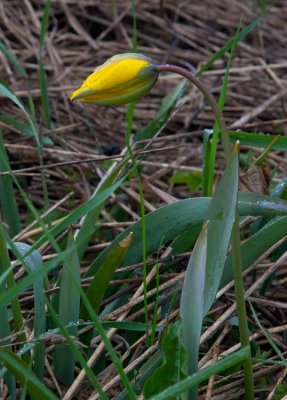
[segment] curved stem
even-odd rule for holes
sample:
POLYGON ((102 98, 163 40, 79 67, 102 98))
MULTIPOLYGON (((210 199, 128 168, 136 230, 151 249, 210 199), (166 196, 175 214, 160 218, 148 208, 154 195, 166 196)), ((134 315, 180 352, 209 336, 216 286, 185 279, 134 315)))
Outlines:
POLYGON ((189 71, 181 67, 168 64, 163 65, 157 65, 155 69, 159 72, 173 72, 178 74, 184 77, 190 81, 201 91, 208 103, 212 110, 214 114, 219 127, 221 133, 224 150, 226 161, 230 158, 231 151, 230 148, 230 141, 223 114, 214 97, 206 86, 197 78, 189 71))

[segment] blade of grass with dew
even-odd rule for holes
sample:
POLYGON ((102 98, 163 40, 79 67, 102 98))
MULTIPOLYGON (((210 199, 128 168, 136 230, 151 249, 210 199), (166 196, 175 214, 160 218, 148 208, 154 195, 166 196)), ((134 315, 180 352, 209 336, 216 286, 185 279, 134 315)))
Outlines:
MULTIPOLYGON (((188 367, 188 376, 196 372, 198 368, 198 357, 200 338, 204 313, 204 305, 205 301, 204 297, 207 263, 207 248, 208 228, 209 220, 203 226, 197 241, 192 252, 186 271, 181 295, 180 306, 180 315, 182 323, 182 338, 185 350, 186 350, 188 367)), ((195 385, 189 392, 187 398, 192 400, 197 398, 197 388, 195 385)))
MULTIPOLYGON (((181 200, 175 203, 164 206, 146 215, 147 231, 147 255, 158 250, 161 243, 166 243, 185 231, 203 223, 207 216, 207 213, 211 200, 210 198, 193 198, 189 199, 181 200)), ((260 195, 253 193, 241 192, 239 196, 238 206, 240 215, 245 216, 249 215, 253 216, 264 215, 274 216, 279 215, 283 215, 287 213, 287 202, 272 197, 260 195)), ((139 220, 132 225, 119 235, 111 243, 93 262, 85 275, 86 277, 94 275, 104 259, 110 252, 129 232, 133 231, 133 245, 128 251, 122 265, 125 266, 140 262, 141 246, 141 221, 139 220)))
MULTIPOLYGON (((165 389, 182 380, 187 377, 187 361, 186 352, 181 342, 182 330, 180 320, 167 326, 167 331, 163 335, 160 342, 160 347, 162 355, 162 364, 157 368, 154 371, 146 381, 143 389, 144 399, 149 399, 153 396, 161 392, 165 389)), ((186 400, 188 396, 184 393, 177 398, 180 400, 186 400)))
MULTIPOLYGON (((14 191, 13 184, 11 177, 9 176, 0 176, 0 200, 2 215, 4 222, 8 225, 9 229, 9 235, 14 236, 20 232, 21 228, 20 219, 19 213, 14 191)), ((0 132, 0 172, 7 170, 7 164, 10 168, 7 154, 4 143, 3 138, 1 131, 0 132)))
POLYGON ((42 17, 40 34, 39 41, 39 59, 38 64, 39 72, 38 70, 39 76, 39 83, 41 94, 41 99, 42 107, 44 114, 44 118, 45 124, 48 129, 51 129, 52 125, 51 118, 51 113, 48 94, 47 82, 45 69, 44 64, 45 39, 48 28, 51 3, 51 0, 46 0, 43 12, 43 17, 42 17))
POLYGON ((244 360, 248 359, 250 355, 250 351, 248 347, 244 347, 236 352, 222 359, 213 365, 203 369, 195 374, 194 374, 174 385, 157 395, 153 396, 150 400, 173 400, 182 393, 199 384, 208 380, 210 376, 220 374, 229 369, 237 365, 242 363, 244 360))
MULTIPOLYGON (((45 306, 44 289, 43 278, 38 278, 33 282, 34 302, 34 334, 36 341, 46 330, 46 315, 45 306)), ((25 257, 24 260, 30 271, 34 271, 42 267, 43 263, 41 255, 36 249, 30 254, 26 258, 25 255, 31 246, 25 243, 20 242, 16 242, 14 245, 17 251, 22 256, 20 257, 25 257)), ((42 381, 44 377, 45 357, 45 345, 39 341, 34 350, 34 370, 38 378, 42 381)))
MULTIPOLYGON (((210 149, 210 152, 204 154, 209 156, 208 162, 204 162, 203 166, 206 166, 203 170, 203 196, 211 196, 212 194, 214 182, 214 171, 218 140, 220 129, 216 120, 213 127, 213 132, 210 149)), ((224 77, 223 83, 221 87, 219 101, 219 106, 221 110, 223 110, 227 93, 228 84, 230 67, 234 56, 236 47, 239 39, 239 35, 241 27, 241 19, 239 25, 235 34, 233 38, 232 43, 230 54, 228 60, 224 77)))
MULTIPOLYGON (((95 274, 92 281, 86 291, 86 295, 91 305, 97 314, 99 313, 100 307, 101 302, 111 280, 114 273, 127 252, 131 244, 132 240, 132 231, 128 236, 121 241, 112 251, 107 259, 105 259, 100 267, 95 274)), ((88 344, 91 338, 92 331, 89 331, 82 335, 81 339, 83 343, 88 344)), ((83 304, 80 312, 80 316, 82 320, 87 320, 89 315, 83 304)))
POLYGON ((223 176, 213 197, 208 211, 207 218, 210 221, 208 229, 207 263, 205 289, 204 298, 204 316, 211 306, 218 290, 226 259, 235 217, 238 198, 239 168, 238 152, 239 146, 237 142, 234 147, 223 176))
MULTIPOLYGON (((72 247, 73 249, 64 262, 60 286, 59 305, 59 318, 65 326, 71 322, 76 322, 79 320, 80 300, 80 296, 77 285, 81 283, 80 270, 80 264, 77 253, 77 250, 74 245, 73 233, 71 231, 68 236, 67 246, 68 248, 72 247), (78 280, 76 285, 74 279, 78 280)), ((61 344, 56 344, 54 351, 54 370, 56 378, 62 383, 67 385, 72 383, 74 381, 75 363, 75 356, 73 351, 68 346, 61 344)), ((76 325, 68 329, 70 335, 77 337, 78 329, 76 325)))
POLYGON ((31 400, 58 400, 58 397, 53 394, 36 376, 34 373, 29 370, 28 364, 24 362, 21 358, 17 356, 12 352, 6 349, 0 348, 0 358, 5 367, 15 376, 20 383, 23 388, 26 384, 27 392, 31 400))

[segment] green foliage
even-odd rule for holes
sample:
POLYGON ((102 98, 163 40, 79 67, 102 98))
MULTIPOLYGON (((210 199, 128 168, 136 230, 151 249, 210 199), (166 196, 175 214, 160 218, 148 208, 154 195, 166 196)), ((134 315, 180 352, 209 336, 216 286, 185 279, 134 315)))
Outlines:
POLYGON ((31 400, 58 400, 57 396, 56 396, 42 383, 38 379, 34 373, 30 371, 29 365, 27 365, 24 361, 9 350, 1 348, 0 351, 0 358, 7 369, 12 373, 13 373, 22 386, 27 392, 31 400))
MULTIPOLYGON (((143 391, 145 399, 149 399, 153 396, 160 393, 172 385, 181 381, 187 377, 187 363, 185 350, 181 343, 182 339, 182 330, 181 325, 178 320, 175 324, 170 324, 165 332, 163 332, 160 342, 160 347, 162 354, 162 363, 145 382, 143 391)), ((186 400, 187 398, 186 392, 180 394, 173 399, 182 400, 186 400)))
POLYGON ((194 192, 200 189, 200 188, 202 184, 202 174, 199 172, 177 171, 179 172, 174 173, 172 177, 169 180, 169 184, 175 185, 178 184, 182 184, 186 185, 190 192, 194 192))

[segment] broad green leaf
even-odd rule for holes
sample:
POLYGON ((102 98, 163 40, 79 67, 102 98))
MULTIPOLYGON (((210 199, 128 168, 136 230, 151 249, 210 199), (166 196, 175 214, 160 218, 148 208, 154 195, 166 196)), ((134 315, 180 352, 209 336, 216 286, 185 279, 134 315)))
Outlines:
MULTIPOLYGON (((45 308, 44 287, 43 278, 38 278, 33 281, 34 303, 34 333, 36 340, 46 331, 46 313, 45 308)), ((40 253, 36 250, 27 256, 24 255, 30 250, 31 246, 25 243, 21 242, 17 242, 13 244, 21 257, 24 257, 24 262, 32 272, 42 268, 43 264, 42 258, 40 253)), ((44 376, 45 352, 45 345, 41 342, 36 345, 34 353, 34 369, 37 376, 42 381, 44 376)))
POLYGON ((203 382, 209 379, 210 376, 220 374, 226 370, 244 362, 248 358, 250 357, 250 351, 249 347, 244 347, 236 352, 222 359, 216 363, 206 368, 205 368, 168 388, 163 391, 159 394, 152 397, 150 400, 173 400, 180 394, 185 392, 191 388, 198 385, 203 382))
MULTIPOLYGON (((196 372, 198 367, 198 355, 201 331, 204 314, 204 308, 205 300, 204 296, 206 276, 207 258, 208 220, 203 226, 200 234, 192 252, 186 271, 182 291, 180 303, 180 314, 182 322, 183 338, 183 343, 187 354, 188 368, 188 374, 190 375, 196 372)), ((189 400, 197 398, 197 388, 195 387, 190 390, 188 397, 189 400)))
POLYGON ((31 400, 58 400, 57 396, 56 396, 42 383, 38 379, 34 373, 29 370, 29 366, 22 359, 17 356, 12 352, 6 349, 0 348, 0 358, 5 366, 17 379, 20 383, 22 387, 26 387, 27 392, 31 400))
MULTIPOLYGON (((207 213, 211 200, 210 198, 193 198, 179 201, 175 203, 164 206, 146 215, 146 223, 147 255, 159 249, 161 245, 174 239, 182 233, 194 227, 198 227, 207 217, 207 213)), ((238 204, 239 210, 239 215, 243 216, 252 215, 252 216, 265 215, 273 216, 287 214, 287 202, 274 198, 253 193, 246 193, 244 192, 239 194, 239 200, 238 204)), ((117 237, 95 260, 86 274, 86 276, 93 276, 103 262, 104 258, 108 256, 112 250, 129 232, 133 232, 133 245, 128 251, 123 261, 122 265, 130 265, 141 261, 141 250, 142 246, 141 239, 141 220, 139 220, 119 235, 117 237)))
MULTIPOLYGON (((72 322, 76 323, 79 319, 80 299, 80 294, 78 288, 81 282, 80 273, 80 263, 78 257, 76 248, 74 244, 73 235, 71 231, 68 237, 67 248, 72 248, 63 264, 62 276, 61 278, 59 300, 59 313, 58 311, 59 318, 64 325, 68 325, 72 322)), ((56 344, 54 352, 54 364, 55 376, 61 383, 70 384, 74 381, 74 377, 75 355, 73 351, 69 346, 62 344, 56 344)), ((76 324, 68 329, 69 333, 73 336, 77 337, 78 329, 76 324)))
MULTIPOLYGON (((178 382, 182 381, 187 375, 187 368, 186 353, 181 343, 182 332, 181 325, 178 320, 177 322, 168 326, 167 332, 163 334, 160 344, 162 355, 162 363, 145 382, 143 391, 144 395, 144 399, 149 399, 153 396, 160 393, 165 389, 178 382)), ((183 400, 187 399, 187 395, 183 393, 173 399, 179 400, 183 400)))
POLYGON ((206 278, 204 294, 204 316, 211 307, 218 290, 227 254, 234 222, 238 197, 238 182, 239 178, 238 163, 238 145, 235 146, 223 176, 213 197, 208 211, 207 218, 210 222, 208 228, 207 251, 207 261, 206 278))

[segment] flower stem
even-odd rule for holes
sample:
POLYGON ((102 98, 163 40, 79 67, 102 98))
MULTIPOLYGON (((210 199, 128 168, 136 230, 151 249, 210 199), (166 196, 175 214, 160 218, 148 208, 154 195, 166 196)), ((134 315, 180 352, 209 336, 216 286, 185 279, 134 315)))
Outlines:
MULTIPOLYGON (((242 271, 241 250, 239 225, 238 210, 236 206, 235 218, 231 238, 233 261, 233 269, 235 292, 236 304, 239 324, 239 328, 241 347, 250 346, 246 311, 244 293, 244 287, 242 271)), ((214 114, 220 130, 222 139, 226 162, 230 159, 231 151, 229 136, 222 111, 214 97, 207 87, 189 71, 181 67, 173 65, 166 64, 164 65, 158 65, 156 68, 158 72, 171 72, 179 74, 190 81, 201 91, 212 110, 214 114)), ((245 393, 245 398, 248 400, 254 399, 254 388, 252 364, 251 354, 248 359, 244 361, 243 366, 244 371, 245 393)))

